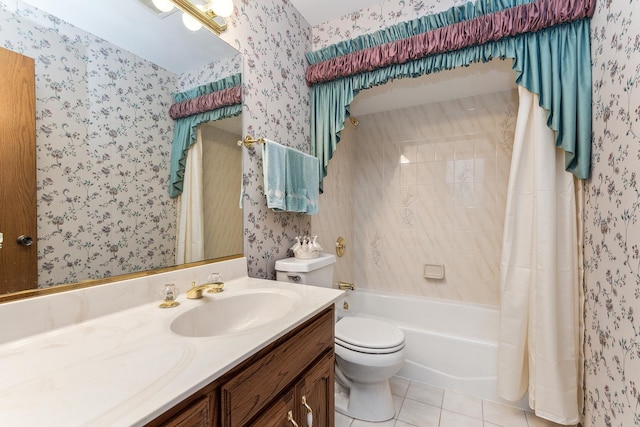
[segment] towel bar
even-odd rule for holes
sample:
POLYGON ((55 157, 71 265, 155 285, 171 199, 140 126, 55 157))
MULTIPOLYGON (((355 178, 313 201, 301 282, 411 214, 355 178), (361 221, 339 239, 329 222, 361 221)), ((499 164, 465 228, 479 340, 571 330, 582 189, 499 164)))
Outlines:
POLYGON ((254 143, 258 143, 262 144, 266 141, 264 140, 266 139, 262 138, 255 139, 249 134, 245 136, 244 140, 238 140, 237 145, 241 147, 244 144, 247 148, 251 148, 254 143))

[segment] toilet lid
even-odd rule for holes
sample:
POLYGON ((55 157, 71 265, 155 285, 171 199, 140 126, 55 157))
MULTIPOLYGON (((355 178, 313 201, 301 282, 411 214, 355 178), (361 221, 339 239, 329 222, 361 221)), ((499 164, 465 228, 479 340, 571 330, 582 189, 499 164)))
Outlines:
POLYGON ((393 352, 401 349, 404 345, 404 335, 400 329, 394 325, 386 322, 374 319, 357 317, 345 317, 338 321, 335 326, 335 335, 336 343, 352 350, 368 353, 384 353, 393 352))

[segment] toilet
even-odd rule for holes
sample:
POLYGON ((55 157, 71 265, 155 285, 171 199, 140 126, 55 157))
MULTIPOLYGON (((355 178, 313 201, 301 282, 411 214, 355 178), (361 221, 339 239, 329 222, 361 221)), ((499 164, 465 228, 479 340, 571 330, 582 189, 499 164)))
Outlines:
MULTIPOLYGON (((337 411, 356 419, 374 422, 386 421, 394 417, 395 412, 388 379, 399 371, 405 361, 405 342, 403 332, 394 325, 380 320, 355 316, 341 318, 335 325, 335 354, 336 358, 335 375, 337 383, 335 405, 337 411), (347 393, 340 393, 338 389, 343 389, 347 393)), ((311 259, 291 258, 276 261, 276 280, 322 287, 332 287, 334 266, 336 259, 334 255, 321 253, 319 257, 311 259)))

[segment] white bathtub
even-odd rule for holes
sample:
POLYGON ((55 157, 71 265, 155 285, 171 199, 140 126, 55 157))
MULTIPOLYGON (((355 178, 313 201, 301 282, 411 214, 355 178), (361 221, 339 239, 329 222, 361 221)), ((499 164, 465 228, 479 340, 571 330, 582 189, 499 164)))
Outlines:
MULTIPOLYGON (((396 325, 405 333, 407 361, 397 376, 493 401, 504 402, 496 393, 497 351, 499 324, 499 312, 498 307, 475 304, 454 302, 428 298, 364 290, 355 290, 348 293, 346 297, 336 302, 338 317, 356 315, 381 319, 396 325), (345 301, 350 305, 348 310, 342 309, 345 301)), ((526 399, 514 405, 526 408, 526 399)))

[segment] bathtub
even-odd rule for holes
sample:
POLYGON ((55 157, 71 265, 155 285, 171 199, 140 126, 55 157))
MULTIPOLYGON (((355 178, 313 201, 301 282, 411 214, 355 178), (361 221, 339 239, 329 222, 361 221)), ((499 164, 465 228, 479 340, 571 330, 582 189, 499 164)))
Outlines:
MULTIPOLYGON (((384 320, 396 325, 405 333, 407 357, 404 366, 397 375, 401 377, 493 401, 507 403, 496 395, 497 356, 499 321, 499 308, 492 306, 457 302, 359 289, 354 291, 349 291, 346 296, 336 302, 338 317, 356 315, 384 320), (343 308, 345 301, 348 305, 348 309, 343 308)), ((526 398, 519 402, 509 404, 526 409, 526 398)))

